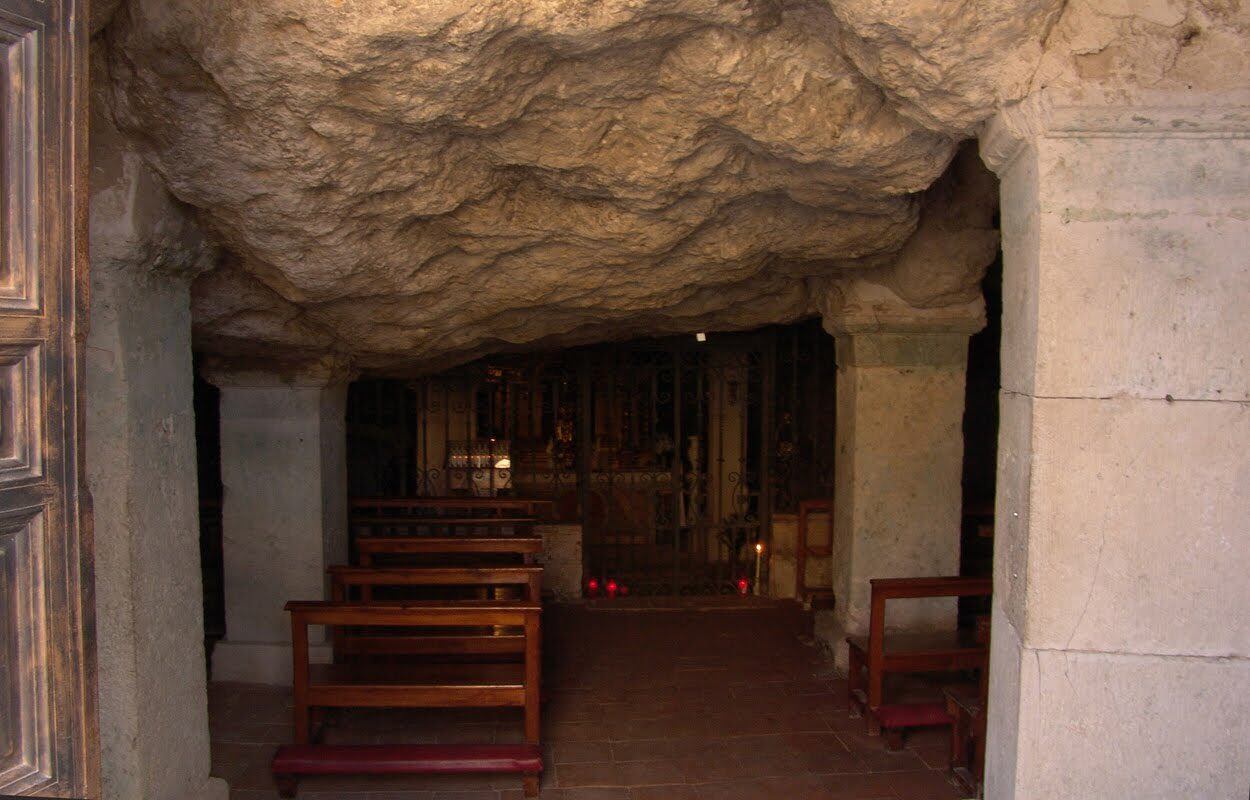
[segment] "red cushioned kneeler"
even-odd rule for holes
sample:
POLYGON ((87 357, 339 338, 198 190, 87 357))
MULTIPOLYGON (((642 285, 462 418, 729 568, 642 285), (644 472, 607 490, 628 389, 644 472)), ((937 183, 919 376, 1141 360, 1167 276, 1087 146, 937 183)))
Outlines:
POLYGON ((540 773, 542 769, 541 749, 535 745, 463 745, 457 744, 415 745, 286 745, 279 748, 272 762, 274 774, 355 774, 359 773, 396 774, 489 773, 540 773))
POLYGON ((951 724, 951 719, 946 710, 944 703, 940 702, 914 703, 882 705, 875 710, 875 714, 883 728, 899 728, 947 725, 951 724))
POLYGON ((428 745, 414 744, 410 745, 285 745, 279 748, 272 761, 272 771, 287 796, 294 796, 294 778, 301 775, 383 774, 518 773, 537 776, 543 769, 540 746, 521 744, 496 745, 448 744, 428 745))

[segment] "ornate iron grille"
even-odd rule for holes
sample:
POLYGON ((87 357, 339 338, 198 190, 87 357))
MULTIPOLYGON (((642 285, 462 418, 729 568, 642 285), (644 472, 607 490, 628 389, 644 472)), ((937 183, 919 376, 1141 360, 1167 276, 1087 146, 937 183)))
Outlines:
MULTIPOLYGON (((698 594, 739 592, 739 580, 756 581, 755 543, 767 543, 774 508, 786 509, 808 496, 831 496, 833 361, 831 341, 816 322, 743 334, 714 334, 703 344, 690 337, 611 344, 550 353, 493 357, 437 375, 413 381, 359 381, 349 394, 349 451, 352 493, 363 496, 479 494, 553 498, 560 518, 582 524, 585 576, 627 587, 630 594, 698 594)), ((757 576, 767 586, 766 568, 757 576)))

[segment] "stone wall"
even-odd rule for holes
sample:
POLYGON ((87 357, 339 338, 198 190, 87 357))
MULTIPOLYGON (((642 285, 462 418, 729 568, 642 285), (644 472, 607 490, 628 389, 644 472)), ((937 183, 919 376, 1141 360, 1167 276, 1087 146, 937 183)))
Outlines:
MULTIPOLYGON (((221 388, 221 462, 223 493, 223 548, 226 636, 213 651, 213 675, 218 680, 289 685, 292 680, 290 622, 283 605, 289 600, 319 600, 327 598, 326 567, 347 562, 347 500, 345 426, 346 380, 339 376, 255 373, 210 364, 205 370, 206 377, 221 388)), ((313 631, 312 659, 327 662, 331 656, 318 631, 313 631)))

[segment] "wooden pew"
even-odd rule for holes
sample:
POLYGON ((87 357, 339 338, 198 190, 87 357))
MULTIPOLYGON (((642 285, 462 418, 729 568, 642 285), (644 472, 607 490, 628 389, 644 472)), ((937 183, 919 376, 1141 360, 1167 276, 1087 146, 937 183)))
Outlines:
POLYGON ((467 601, 461 602, 362 603, 325 601, 293 601, 286 604, 292 623, 295 744, 279 747, 271 766, 282 797, 294 797, 300 774, 431 774, 449 772, 521 772, 526 797, 536 796, 541 768, 539 701, 540 673, 541 605, 530 602, 467 601), (405 664, 401 665, 313 664, 309 663, 308 630, 311 625, 334 627, 419 627, 426 628, 499 626, 518 627, 524 631, 524 662, 519 664, 405 664), (513 707, 523 709, 525 745, 315 745, 314 711, 344 707, 396 707, 419 708, 472 707, 513 707))
POLYGON ((869 733, 874 736, 885 730, 890 749, 901 747, 903 728, 950 724, 944 702, 886 704, 883 697, 885 676, 889 673, 948 671, 975 669, 985 671, 989 650, 974 631, 886 634, 886 602, 891 599, 978 596, 988 596, 991 592, 990 578, 926 577, 927 578, 871 579, 871 603, 869 635, 847 637, 849 653, 848 706, 865 717, 869 733))
POLYGON ((442 497, 374 498, 357 497, 350 500, 350 510, 353 515, 378 516, 389 514, 412 516, 424 514, 431 516, 522 516, 550 519, 554 511, 554 501, 548 499, 503 497, 467 497, 443 496, 442 497))
MULTIPOLYGON (((542 567, 536 566, 382 567, 332 566, 327 571, 331 581, 331 597, 334 602, 373 602, 373 588, 413 586, 521 587, 526 602, 537 603, 541 601, 542 567)), ((334 663, 344 663, 356 657, 408 655, 419 656, 516 656, 524 653, 525 637, 505 629, 496 629, 490 634, 464 632, 442 635, 401 635, 393 633, 383 636, 364 636, 349 628, 339 628, 332 632, 334 663)))
POLYGON ((359 536, 355 541, 358 565, 363 566, 374 566, 378 556, 400 556, 413 557, 437 555, 458 555, 469 554, 487 558, 497 558, 507 556, 519 556, 528 563, 544 550, 541 537, 523 536, 472 537, 468 536, 443 537, 423 536, 359 536))

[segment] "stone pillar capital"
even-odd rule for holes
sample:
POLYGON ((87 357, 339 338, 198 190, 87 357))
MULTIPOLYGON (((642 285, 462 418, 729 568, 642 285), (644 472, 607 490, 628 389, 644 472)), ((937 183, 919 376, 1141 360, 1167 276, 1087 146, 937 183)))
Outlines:
POLYGON ((978 137, 982 159, 990 169, 1001 176, 1029 145, 1041 139, 1085 138, 1250 138, 1250 90, 1209 91, 1126 89, 1113 91, 1083 87, 1044 89, 1003 108, 983 124, 978 137))
POLYGON ((985 327, 984 301, 980 298, 963 304, 930 308, 919 308, 909 305, 886 287, 859 279, 829 289, 822 307, 824 328, 835 337, 838 363, 843 366, 875 366, 962 365, 966 363, 968 337, 985 327))
POLYGON ((350 383, 358 373, 348 358, 340 355, 327 355, 319 358, 295 362, 290 361, 274 362, 213 356, 205 359, 200 368, 200 373, 206 380, 219 388, 322 388, 350 383))

